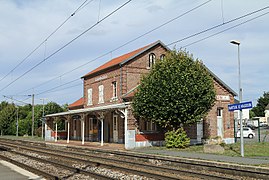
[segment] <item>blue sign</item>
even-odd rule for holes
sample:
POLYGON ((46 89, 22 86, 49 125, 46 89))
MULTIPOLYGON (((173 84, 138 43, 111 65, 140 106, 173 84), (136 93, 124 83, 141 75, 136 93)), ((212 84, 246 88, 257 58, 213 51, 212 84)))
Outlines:
POLYGON ((252 108, 252 102, 250 101, 248 102, 244 102, 237 104, 232 104, 228 105, 228 110, 230 111, 239 110, 252 108))

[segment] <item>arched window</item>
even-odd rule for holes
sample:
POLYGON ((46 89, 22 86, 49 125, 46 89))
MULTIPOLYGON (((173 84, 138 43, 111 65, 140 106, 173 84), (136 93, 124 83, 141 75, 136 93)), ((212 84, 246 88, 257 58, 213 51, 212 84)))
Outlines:
POLYGON ((160 60, 164 60, 165 56, 163 53, 160 57, 160 60))
POLYGON ((152 67, 155 63, 156 57, 154 53, 150 53, 152 54, 149 54, 149 67, 152 67))

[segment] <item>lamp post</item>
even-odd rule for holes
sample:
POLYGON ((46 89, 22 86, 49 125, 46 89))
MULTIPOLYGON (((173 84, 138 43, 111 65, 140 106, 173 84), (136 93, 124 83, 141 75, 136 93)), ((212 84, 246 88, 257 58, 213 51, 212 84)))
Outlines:
MULTIPOLYGON (((241 79, 240 62, 240 42, 235 40, 233 40, 229 42, 231 43, 238 46, 238 70, 239 86, 239 103, 243 102, 242 101, 242 94, 241 79)), ((244 157, 244 146, 243 133, 243 129, 242 114, 242 110, 241 108, 239 112, 240 120, 240 142, 241 156, 244 157)))

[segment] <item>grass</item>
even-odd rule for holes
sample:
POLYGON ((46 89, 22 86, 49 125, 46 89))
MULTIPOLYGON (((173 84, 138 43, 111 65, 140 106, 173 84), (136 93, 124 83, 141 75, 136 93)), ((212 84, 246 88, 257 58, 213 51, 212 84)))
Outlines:
MULTIPOLYGON (((244 146, 244 153, 245 157, 259 157, 263 158, 268 157, 269 160, 269 142, 261 143, 256 142, 254 143, 245 143, 244 146)), ((147 147, 147 149, 158 150, 178 151, 186 152, 203 153, 204 153, 203 149, 203 145, 193 145, 195 146, 190 146, 184 149, 180 149, 172 148, 167 149, 166 147, 147 147)), ((240 157, 241 156, 240 151, 240 142, 233 144, 225 144, 221 146, 223 146, 225 151, 224 152, 222 155, 231 156, 236 156, 240 157)))
MULTIPOLYGON (((245 143, 244 146, 244 153, 245 157, 268 157, 269 159, 269 142, 260 143, 256 142, 254 143, 245 143)), ((233 156, 240 156, 240 143, 236 143, 234 144, 224 145, 225 150, 224 155, 233 156)))

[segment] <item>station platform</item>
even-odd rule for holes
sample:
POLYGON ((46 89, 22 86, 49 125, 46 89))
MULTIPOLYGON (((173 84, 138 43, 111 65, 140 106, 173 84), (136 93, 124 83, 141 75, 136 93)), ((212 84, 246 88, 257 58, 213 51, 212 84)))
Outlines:
POLYGON ((0 160, 0 180, 27 180, 25 179, 39 180, 43 179, 43 178, 19 167, 10 163, 6 161, 0 160))

